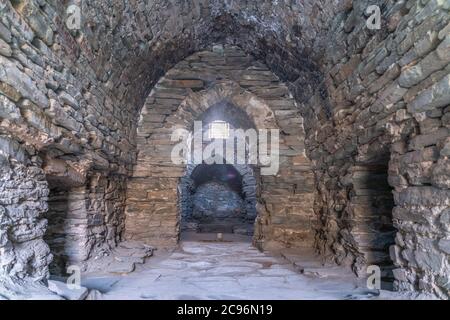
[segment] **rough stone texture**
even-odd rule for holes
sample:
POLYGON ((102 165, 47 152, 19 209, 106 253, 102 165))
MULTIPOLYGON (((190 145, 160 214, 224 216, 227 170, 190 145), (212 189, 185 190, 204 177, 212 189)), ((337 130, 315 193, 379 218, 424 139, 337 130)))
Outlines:
POLYGON ((447 81, 449 72, 446 32, 450 18, 447 1, 384 1, 383 18, 384 28, 375 32, 364 28, 364 21, 353 18, 366 5, 366 1, 353 2, 353 9, 336 16, 332 24, 337 27, 328 35, 341 43, 342 52, 336 50, 336 42, 330 41, 329 49, 335 51, 323 59, 325 79, 328 95, 326 101, 333 108, 330 116, 323 111, 323 97, 319 91, 299 107, 305 117, 306 143, 317 181, 316 213, 320 216, 316 244, 319 250, 340 262, 352 264, 356 272, 365 274, 365 264, 387 264, 387 248, 393 241, 390 207, 394 205, 392 216, 393 225, 397 230, 395 245, 390 251, 396 268, 394 289, 433 292, 442 298, 448 296, 447 280, 449 273, 448 256, 437 247, 439 239, 448 237, 448 228, 438 222, 445 212, 450 195, 446 182, 449 178, 446 168, 445 142, 449 132, 444 119, 449 105, 447 81), (394 199, 390 198, 386 179, 393 189, 394 199), (434 172, 443 174, 439 179, 434 172), (353 27, 345 28, 350 22, 353 27))
POLYGON ((59 189, 65 184, 51 184, 55 188, 51 190, 49 200, 49 209, 45 216, 49 222, 45 238, 51 249, 54 256, 51 270, 56 274, 65 274, 67 267, 71 265, 77 265, 82 269, 86 269, 86 262, 89 258, 93 258, 108 252, 118 244, 124 223, 124 217, 123 213, 125 202, 125 183, 122 177, 116 177, 112 176, 106 177, 100 174, 89 176, 87 185, 63 190, 59 189))
MULTIPOLYGON (((1 222, 0 241, 1 257, 1 276, 9 275, 21 279, 28 277, 38 280, 44 280, 48 275, 48 264, 51 258, 48 247, 42 239, 46 229, 47 221, 41 218, 47 209, 47 203, 48 189, 43 172, 40 168, 32 165, 27 165, 9 157, 4 151, 3 144, 0 153, 1 170, 0 199, 1 222)), ((15 142, 9 141, 13 146, 15 142)))
POLYGON ((193 205, 193 216, 198 219, 213 222, 215 217, 219 218, 220 220, 224 220, 245 215, 245 210, 242 198, 236 192, 225 185, 217 182, 210 182, 202 185, 198 188, 194 196, 193 205))
MULTIPOLYGON (((47 208, 47 197, 49 192, 44 173, 36 164, 31 162, 27 151, 15 141, 5 136, 0 136, 0 296, 10 296, 16 286, 23 287, 27 286, 30 291, 34 290, 27 285, 34 282, 43 284, 49 276, 48 266, 52 258, 48 245, 44 242, 43 237, 48 222, 42 217, 47 208)), ((35 284, 35 288, 38 292, 39 285, 35 284)))
MULTIPOLYGON (((45 210, 48 187, 38 187, 36 193, 21 192, 22 181, 45 184, 42 168, 50 184, 55 183, 69 194, 84 193, 86 209, 77 219, 99 218, 93 225, 83 222, 80 243, 89 243, 89 248, 107 248, 115 244, 124 228, 125 181, 128 174, 133 176, 127 187, 143 198, 142 190, 152 189, 144 206, 150 212, 171 215, 169 220, 137 220, 136 224, 157 221, 145 230, 136 230, 135 237, 150 240, 152 231, 167 232, 169 242, 175 243, 177 232, 177 181, 183 174, 183 168, 161 169, 160 164, 154 165, 145 186, 137 180, 143 152, 159 152, 166 147, 159 144, 147 150, 137 149, 145 140, 157 142, 137 131, 141 109, 143 118, 153 112, 158 115, 146 127, 155 129, 178 109, 187 96, 195 98, 199 91, 212 90, 218 74, 236 83, 267 104, 277 118, 277 127, 289 127, 291 139, 303 136, 302 122, 305 130, 304 146, 307 156, 291 157, 292 164, 305 169, 294 173, 290 164, 286 165, 288 184, 295 187, 290 197, 277 191, 284 184, 273 177, 261 183, 261 197, 265 201, 258 204, 257 238, 289 245, 303 236, 316 233, 316 249, 330 259, 352 266, 360 275, 369 263, 386 263, 387 247, 393 238, 377 237, 382 233, 390 234, 392 225, 396 228, 395 246, 391 248, 396 289, 432 292, 442 298, 449 297, 449 267, 447 246, 440 240, 449 238, 449 159, 450 153, 449 38, 450 6, 448 0, 392 0, 218 1, 191 0, 187 1, 82 1, 82 27, 79 31, 68 30, 65 24, 66 1, 51 0, 0 0, 0 134, 16 141, 12 144, 0 140, 9 161, 2 161, 1 191, 10 183, 17 196, 6 198, 7 202, 25 195, 26 201, 7 205, 20 207, 14 214, 25 215, 27 223, 11 226, 19 241, 35 238, 8 250, 17 260, 1 260, 7 270, 0 278, 15 276, 41 280, 47 273, 49 253, 41 238, 45 231, 45 223, 38 218, 45 210), (231 54, 217 45, 213 54, 188 56, 209 49, 215 42, 237 45, 264 65, 242 54, 214 60, 214 55, 231 54), (364 11, 370 3, 382 7, 382 29, 367 30, 364 11), (295 217, 296 208, 309 209, 314 200, 315 224, 310 228, 311 215, 295 217), (189 77, 169 73, 155 86, 159 79, 177 63, 177 68, 191 68, 189 77), (114 190, 113 209, 105 205, 105 184, 114 190), (210 76, 194 76, 194 68, 211 68, 210 76), (247 75, 226 66, 241 65, 241 71, 253 66, 247 75), (389 199, 386 172, 395 197, 389 199), (282 81, 272 87, 272 72, 282 81), (102 182, 91 187, 89 182, 96 177, 102 182), (20 261, 26 261, 34 267, 24 269, 20 261), (22 211, 21 203, 36 204, 22 211), (309 196, 296 197, 297 188, 309 196), (291 209, 277 203, 288 200, 291 209), (304 182, 313 180, 311 170, 314 174, 315 186, 304 182), (26 151, 15 147, 17 141, 26 151)), ((129 191, 127 202, 127 224, 133 221, 140 210, 129 191)), ((241 102, 249 103, 250 94, 244 94, 241 102)), ((10 215, 0 211, 1 221, 10 215)))
POLYGON ((256 217, 257 185, 253 169, 247 165, 223 165, 219 164, 213 165, 187 165, 186 174, 180 179, 179 188, 179 206, 181 213, 181 230, 194 230, 198 232, 217 232, 236 233, 248 235, 253 235, 253 225, 256 217))

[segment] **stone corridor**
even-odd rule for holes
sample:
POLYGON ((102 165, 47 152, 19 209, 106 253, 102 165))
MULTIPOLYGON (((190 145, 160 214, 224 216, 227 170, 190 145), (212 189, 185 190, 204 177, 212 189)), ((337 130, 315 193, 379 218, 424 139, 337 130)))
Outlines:
POLYGON ((450 0, 0 0, 0 299, 61 298, 206 298, 321 298, 328 299, 400 297, 450 299, 450 0), (66 291, 65 279, 73 273, 92 274, 103 267, 105 273, 126 274, 108 292, 66 291), (251 236, 250 243, 208 243, 183 240, 186 232, 213 233, 215 238, 251 236), (380 271, 379 277, 386 289, 374 295, 359 285, 373 268, 380 271), (308 264, 312 255, 325 265, 308 264), (320 274, 339 270, 339 278, 320 274))

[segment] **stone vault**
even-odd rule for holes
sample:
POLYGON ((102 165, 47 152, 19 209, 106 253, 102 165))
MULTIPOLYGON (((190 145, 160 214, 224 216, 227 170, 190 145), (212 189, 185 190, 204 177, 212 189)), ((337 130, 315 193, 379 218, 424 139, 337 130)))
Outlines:
POLYGON ((187 168, 166 164, 167 130, 172 124, 185 127, 215 104, 225 101, 244 111, 256 127, 275 128, 281 131, 280 171, 277 176, 257 176, 255 242, 260 248, 313 246, 324 258, 349 267, 362 276, 368 265, 381 265, 384 277, 394 281, 394 290, 431 292, 441 298, 449 298, 450 284, 450 163, 450 2, 446 0, 394 0, 214 1, 195 0, 109 1, 0 0, 0 285, 9 288, 45 285, 50 269, 57 273, 70 264, 83 265, 90 259, 108 252, 125 239, 141 240, 157 246, 176 245, 179 229, 178 183, 187 168), (380 30, 367 29, 365 9, 370 5, 379 5, 382 13, 380 30), (73 3, 82 12, 80 28, 68 28, 66 8, 73 3))

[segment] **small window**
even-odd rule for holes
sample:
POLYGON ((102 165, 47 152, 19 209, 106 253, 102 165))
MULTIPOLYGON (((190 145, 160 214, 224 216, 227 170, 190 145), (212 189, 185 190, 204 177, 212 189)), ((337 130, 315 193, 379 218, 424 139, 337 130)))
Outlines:
POLYGON ((215 121, 211 123, 210 122, 208 131, 209 133, 209 139, 228 139, 229 137, 229 125, 227 122, 221 121, 215 121))

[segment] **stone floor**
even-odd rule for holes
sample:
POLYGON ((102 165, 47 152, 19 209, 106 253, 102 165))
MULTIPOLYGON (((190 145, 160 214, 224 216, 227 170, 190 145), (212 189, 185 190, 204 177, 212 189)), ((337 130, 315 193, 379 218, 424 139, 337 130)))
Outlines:
POLYGON ((102 294, 97 295, 96 299, 260 299, 383 299, 406 298, 386 291, 368 290, 365 286, 365 281, 356 278, 352 273, 339 267, 331 266, 321 266, 317 259, 311 260, 312 255, 306 255, 303 263, 289 252, 276 255, 261 253, 242 237, 240 240, 218 242, 211 240, 194 240, 182 241, 179 249, 171 252, 160 252, 150 259, 144 264, 136 267, 135 271, 127 274, 99 273, 84 275, 82 284, 86 287, 99 290, 102 294))

